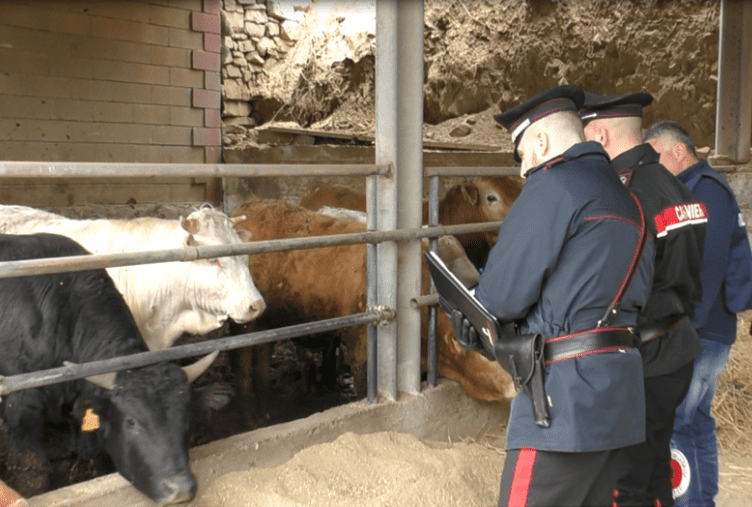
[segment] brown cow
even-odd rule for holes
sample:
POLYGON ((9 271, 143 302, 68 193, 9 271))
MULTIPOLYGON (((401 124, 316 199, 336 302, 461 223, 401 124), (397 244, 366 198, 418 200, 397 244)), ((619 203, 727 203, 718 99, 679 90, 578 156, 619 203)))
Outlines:
MULTIPOLYGON (((271 328, 365 312, 366 272, 366 245, 353 245, 251 255, 249 267, 259 290, 264 296, 267 306, 265 313, 253 324, 271 328)), ((361 222, 325 216, 310 210, 276 201, 264 200, 254 198, 238 207, 233 214, 247 216, 236 227, 250 232, 255 241, 284 238, 364 232, 365 228, 361 222)), ((509 397, 513 392, 510 380, 496 362, 490 362, 478 354, 465 351, 455 342, 450 320, 440 310, 438 325, 438 374, 457 381, 470 395, 483 400, 491 400, 509 397)), ((366 389, 367 340, 364 326, 342 330, 341 336, 344 363, 351 368, 358 396, 364 396, 366 389)), ((250 350, 245 357, 240 356, 237 367, 243 370, 238 372, 239 390, 241 395, 251 395, 250 376, 250 350)), ((260 383, 266 375, 268 355, 257 349, 253 357, 254 378, 260 383)), ((439 242, 445 256, 451 255, 453 240, 439 242)), ((423 281, 426 286, 428 279, 427 269, 424 262, 423 281)), ((471 284, 474 276, 470 275, 463 280, 471 284)), ((428 312, 424 309, 424 325, 428 312)), ((330 338, 325 343, 334 346, 330 338)), ((448 259, 449 266, 454 262, 448 259)))
MULTIPOLYGON (((522 185, 519 178, 515 177, 479 177, 475 183, 465 182, 452 187, 446 191, 439 204, 439 223, 443 225, 452 225, 504 220, 513 202, 521 191, 522 185)), ((332 186, 320 186, 302 198, 301 205, 312 210, 318 210, 325 206, 365 211, 366 199, 363 193, 349 187, 334 185, 332 186)), ((479 269, 485 265, 488 255, 498 236, 497 230, 483 233, 470 233, 456 236, 463 246, 471 262, 479 269)), ((423 223, 428 224, 428 202, 424 199, 423 208, 423 223)))

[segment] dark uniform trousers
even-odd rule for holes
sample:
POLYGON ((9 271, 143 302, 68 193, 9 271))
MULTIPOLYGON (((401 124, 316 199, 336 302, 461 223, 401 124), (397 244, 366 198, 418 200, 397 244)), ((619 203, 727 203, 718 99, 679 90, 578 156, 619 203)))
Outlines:
POLYGON ((673 431, 675 416, 675 410, 687 394, 690 384, 695 362, 691 362, 673 373, 645 379, 646 413, 646 441, 625 448, 621 451, 632 465, 626 475, 619 479, 616 503, 617 507, 632 506, 646 506, 659 505, 663 507, 673 507, 675 503, 672 495, 670 441, 673 431), (661 504, 655 503, 657 498, 661 504))
POLYGON ((621 449, 591 452, 563 452, 541 451, 524 447, 523 449, 508 450, 502 474, 498 507, 560 507, 573 506, 612 507, 614 500, 614 490, 617 478, 626 470, 626 464, 620 454, 621 449))

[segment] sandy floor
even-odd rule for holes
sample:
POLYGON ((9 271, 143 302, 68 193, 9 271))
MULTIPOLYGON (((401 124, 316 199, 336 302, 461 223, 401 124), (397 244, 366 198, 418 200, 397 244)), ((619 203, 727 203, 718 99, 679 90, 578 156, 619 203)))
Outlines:
MULTIPOLYGON (((501 438, 478 442, 422 442, 408 434, 382 433, 360 436, 348 432, 331 444, 313 446, 300 452, 288 462, 275 468, 249 470, 226 475, 216 481, 190 505, 205 507, 367 507, 488 507, 497 505, 500 475, 505 455, 501 438)), ((723 456, 721 463, 721 490, 717 498, 718 507, 752 506, 752 457, 723 456)))

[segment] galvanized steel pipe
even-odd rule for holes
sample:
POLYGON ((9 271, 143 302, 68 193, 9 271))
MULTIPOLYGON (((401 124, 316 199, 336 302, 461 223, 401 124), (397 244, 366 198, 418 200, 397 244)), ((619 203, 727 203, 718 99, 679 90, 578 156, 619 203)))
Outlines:
POLYGON ((158 351, 144 352, 115 358, 27 373, 6 377, 0 376, 0 398, 13 392, 25 389, 36 388, 110 372, 142 367, 152 364, 208 354, 216 350, 224 351, 256 345, 359 325, 382 322, 393 317, 393 310, 376 307, 362 313, 299 325, 189 344, 158 351))
POLYGON ((0 165, 0 177, 36 178, 40 177, 59 178, 91 177, 126 178, 173 177, 277 177, 326 176, 367 176, 377 174, 387 175, 392 171, 390 164, 189 164, 171 163, 167 164, 145 163, 111 163, 67 162, 14 162, 2 161, 0 165))

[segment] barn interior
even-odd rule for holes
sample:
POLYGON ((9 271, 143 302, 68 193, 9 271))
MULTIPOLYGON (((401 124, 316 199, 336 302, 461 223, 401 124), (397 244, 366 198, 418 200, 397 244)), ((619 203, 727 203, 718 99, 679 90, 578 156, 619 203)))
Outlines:
MULTIPOLYGON (((344 175, 338 167, 387 164, 397 169, 377 185, 381 207, 379 221, 396 230, 421 226, 418 204, 434 184, 427 175, 440 174, 438 193, 489 172, 516 175, 511 143, 492 115, 547 86, 573 83, 603 94, 650 90, 657 102, 646 110, 645 126, 666 118, 687 125, 703 155, 727 177, 748 217, 752 204, 750 145, 752 131, 752 4, 730 1, 635 2, 523 0, 393 2, 258 0, 136 0, 111 2, 3 2, 0 6, 0 198, 3 203, 38 207, 74 218, 178 217, 206 202, 230 214, 252 196, 298 204, 306 193, 323 185, 344 185, 366 193, 369 184, 364 174, 344 175), (419 73, 414 61, 425 62, 419 73)), ((345 433, 403 432, 430 441, 458 441, 503 433, 509 400, 480 401, 467 395, 455 382, 440 378, 435 388, 420 367, 420 342, 402 337, 421 334, 418 312, 400 312, 416 295, 401 289, 421 274, 413 265, 378 287, 398 311, 397 320, 378 328, 379 343, 386 343, 378 355, 377 397, 370 402, 354 392, 351 376, 343 370, 335 387, 307 383, 300 351, 288 340, 275 344, 273 402, 263 420, 246 417, 232 401, 192 443, 191 458, 201 491, 227 473, 282 464, 307 447, 334 441, 345 433)), ((33 506, 153 505, 117 474, 94 478, 85 465, 73 463, 69 486, 26 499, 33 506)), ((236 382, 226 351, 200 382, 236 382)), ((191 344, 254 331, 248 327, 228 325, 210 336, 184 336, 178 344, 191 344)), ((737 447, 751 446, 738 435, 748 422, 744 413, 733 413, 725 430, 737 447)), ((740 376, 727 381, 738 396, 752 396, 752 380, 740 376)), ((390 241, 378 253, 393 262, 404 253, 390 241)), ((317 352, 301 352, 316 365, 323 360, 317 352)), ((415 239, 404 250, 415 252, 415 239)))

